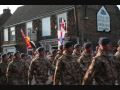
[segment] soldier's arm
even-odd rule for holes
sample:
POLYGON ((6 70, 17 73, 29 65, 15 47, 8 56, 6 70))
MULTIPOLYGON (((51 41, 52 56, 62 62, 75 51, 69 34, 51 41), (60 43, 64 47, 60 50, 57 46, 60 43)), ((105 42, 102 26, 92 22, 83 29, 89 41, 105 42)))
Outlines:
POLYGON ((56 64, 56 70, 55 68, 54 78, 53 85, 59 85, 60 78, 61 74, 61 67, 62 65, 60 60, 58 60, 56 64))
POLYGON ((82 55, 78 60, 77 60, 79 64, 82 69, 84 68, 83 59, 82 55))
POLYGON ((31 82, 33 78, 34 72, 34 63, 35 62, 31 61, 28 72, 28 85, 31 85, 31 82))
POLYGON ((97 60, 93 59, 87 71, 86 72, 82 82, 82 85, 87 85, 92 84, 93 78, 95 74, 95 61, 97 60))
POLYGON ((9 83, 9 79, 11 78, 11 72, 12 74, 11 70, 12 72, 12 67, 11 63, 9 63, 7 68, 6 73, 7 83, 9 83))
POLYGON ((28 73, 29 67, 25 62, 24 65, 24 70, 25 80, 28 81, 28 73))

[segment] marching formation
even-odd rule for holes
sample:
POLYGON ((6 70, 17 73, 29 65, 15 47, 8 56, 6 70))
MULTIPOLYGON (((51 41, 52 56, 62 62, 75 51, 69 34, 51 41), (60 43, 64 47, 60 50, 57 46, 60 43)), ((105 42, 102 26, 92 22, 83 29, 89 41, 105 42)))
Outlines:
POLYGON ((60 46, 58 50, 54 50, 50 53, 51 52, 46 52, 44 48, 40 47, 35 50, 34 51, 34 55, 32 56, 19 52, 17 52, 13 54, 9 53, 1 55, 0 53, 0 85, 120 85, 120 41, 117 42, 118 46, 117 51, 114 51, 110 39, 106 37, 101 37, 98 42, 98 44, 95 51, 93 51, 93 47, 92 42, 85 42, 82 47, 79 43, 74 45, 72 41, 67 41, 65 44, 60 46))

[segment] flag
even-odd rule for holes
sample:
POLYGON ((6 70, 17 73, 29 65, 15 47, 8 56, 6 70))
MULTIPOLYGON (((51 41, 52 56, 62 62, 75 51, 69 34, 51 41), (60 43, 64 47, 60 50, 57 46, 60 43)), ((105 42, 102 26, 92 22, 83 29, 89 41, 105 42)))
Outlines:
POLYGON ((60 30, 63 30, 61 31, 66 32, 66 23, 64 19, 62 18, 61 17, 60 26, 60 30))
POLYGON ((23 30, 21 28, 21 34, 24 40, 25 40, 25 45, 26 43, 27 48, 32 48, 30 41, 30 38, 24 34, 23 30))
POLYGON ((58 30, 58 45, 63 45, 64 42, 65 32, 63 32, 60 30, 58 30))

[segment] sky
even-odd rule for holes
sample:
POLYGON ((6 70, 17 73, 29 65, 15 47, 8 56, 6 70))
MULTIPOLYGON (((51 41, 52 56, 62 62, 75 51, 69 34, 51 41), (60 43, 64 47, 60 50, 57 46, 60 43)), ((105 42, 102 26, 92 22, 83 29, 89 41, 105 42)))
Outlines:
MULTIPOLYGON (((12 14, 13 14, 18 7, 23 6, 21 5, 0 5, 0 14, 4 13, 3 12, 3 9, 5 9, 9 8, 10 9, 12 14)), ((117 5, 119 9, 120 11, 120 5, 117 5)))
POLYGON ((5 9, 9 8, 10 9, 12 14, 13 14, 18 7, 23 6, 21 5, 0 5, 0 14, 4 13, 3 12, 3 9, 5 9))

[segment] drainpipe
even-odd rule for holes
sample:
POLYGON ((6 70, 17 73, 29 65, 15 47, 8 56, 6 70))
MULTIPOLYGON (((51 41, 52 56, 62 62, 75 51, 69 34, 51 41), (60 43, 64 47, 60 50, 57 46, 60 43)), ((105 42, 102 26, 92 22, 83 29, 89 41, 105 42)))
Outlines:
POLYGON ((78 16, 77 9, 77 5, 74 5, 74 13, 75 25, 76 32, 77 38, 77 42, 79 45, 79 33, 78 20, 78 16))
POLYGON ((83 18, 83 25, 84 23, 83 27, 84 25, 84 30, 83 29, 81 33, 81 39, 83 45, 84 43, 84 38, 85 40, 84 32, 85 29, 86 31, 86 20, 88 19, 87 14, 87 5, 84 5, 83 8, 83 15, 84 13, 83 18))

